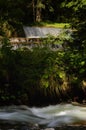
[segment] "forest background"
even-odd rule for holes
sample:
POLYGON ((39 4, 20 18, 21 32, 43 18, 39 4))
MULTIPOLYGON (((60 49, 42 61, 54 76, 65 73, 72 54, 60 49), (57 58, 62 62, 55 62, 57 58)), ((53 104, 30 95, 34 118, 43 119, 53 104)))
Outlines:
POLYGON ((68 0, 70 1, 64 0, 54 0, 56 1, 50 0, 17 0, 15 3, 15 0, 0 0, 0 37, 1 41, 0 54, 0 105, 20 104, 33 105, 45 105, 63 102, 74 101, 75 99, 80 102, 85 102, 86 98, 86 14, 85 16, 86 8, 86 0, 68 0), (20 48, 13 50, 9 40, 10 37, 24 37, 23 29, 23 25, 42 25, 43 22, 52 23, 70 23, 70 28, 73 32, 69 35, 68 31, 64 31, 58 38, 50 37, 45 40, 40 41, 44 46, 39 45, 31 50, 26 48, 20 48), (51 50, 48 45, 52 43, 59 44, 63 45, 63 49, 60 49, 56 51, 51 50))

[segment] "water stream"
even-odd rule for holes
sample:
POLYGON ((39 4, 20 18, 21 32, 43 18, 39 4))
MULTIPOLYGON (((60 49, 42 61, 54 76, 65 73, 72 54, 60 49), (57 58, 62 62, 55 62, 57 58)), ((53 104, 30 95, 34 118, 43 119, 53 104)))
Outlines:
POLYGON ((25 36, 28 38, 44 38, 48 35, 58 36, 59 34, 62 30, 62 29, 57 28, 53 28, 47 27, 49 28, 43 27, 31 27, 25 26, 23 27, 25 34, 25 36))
POLYGON ((43 125, 47 127, 55 127, 60 126, 66 124, 66 125, 75 123, 80 122, 85 122, 86 120, 86 107, 82 106, 75 106, 71 104, 61 104, 59 105, 55 105, 51 106, 51 105, 49 106, 40 108, 34 107, 31 108, 26 106, 15 106, 5 107, 0 108, 0 118, 1 122, 2 120, 4 121, 8 121, 12 123, 12 122, 29 123, 41 125, 43 125))

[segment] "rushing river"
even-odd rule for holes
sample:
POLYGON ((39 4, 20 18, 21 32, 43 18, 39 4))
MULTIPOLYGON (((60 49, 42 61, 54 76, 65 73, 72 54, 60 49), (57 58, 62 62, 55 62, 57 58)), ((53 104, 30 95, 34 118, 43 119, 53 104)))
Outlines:
POLYGON ((79 106, 75 106, 71 104, 59 104, 61 105, 56 105, 39 108, 35 108, 37 107, 30 108, 26 106, 12 106, 8 107, 0 108, 0 120, 3 121, 7 121, 13 123, 11 122, 23 123, 21 122, 25 123, 38 124, 39 126, 43 125, 41 126, 51 127, 55 127, 60 126, 65 124, 66 125, 75 123, 84 122, 86 121, 86 107, 79 106))

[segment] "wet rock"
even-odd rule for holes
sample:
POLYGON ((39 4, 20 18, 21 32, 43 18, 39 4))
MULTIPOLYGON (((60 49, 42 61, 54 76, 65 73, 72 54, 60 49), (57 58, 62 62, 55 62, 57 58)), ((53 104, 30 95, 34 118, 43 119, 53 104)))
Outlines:
POLYGON ((46 130, 56 130, 53 128, 45 128, 47 129, 43 129, 46 130))

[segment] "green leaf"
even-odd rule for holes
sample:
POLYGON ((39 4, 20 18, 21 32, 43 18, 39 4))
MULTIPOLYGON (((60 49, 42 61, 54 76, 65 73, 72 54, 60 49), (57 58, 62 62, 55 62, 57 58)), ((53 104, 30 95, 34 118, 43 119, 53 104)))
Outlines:
POLYGON ((80 64, 82 67, 85 63, 85 61, 82 61, 80 64))

